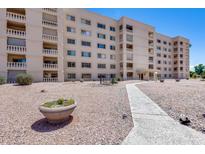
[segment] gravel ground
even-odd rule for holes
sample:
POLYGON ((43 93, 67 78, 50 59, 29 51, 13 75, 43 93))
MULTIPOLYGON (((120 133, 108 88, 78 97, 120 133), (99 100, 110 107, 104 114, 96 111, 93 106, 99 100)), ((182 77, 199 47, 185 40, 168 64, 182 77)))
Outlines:
POLYGON ((205 81, 193 80, 182 80, 179 82, 175 82, 175 80, 165 80, 165 82, 164 83, 156 82, 150 82, 138 85, 137 86, 141 90, 155 102, 165 111, 173 118, 178 121, 179 121, 179 119, 182 115, 187 116, 191 121, 191 125, 189 126, 201 132, 205 133, 205 114, 204 117, 205 111, 205 81))
POLYGON ((127 82, 120 82, 119 84, 112 86, 103 86, 99 85, 99 82, 86 82, 82 83, 78 82, 66 82, 62 83, 35 83, 29 86, 15 86, 11 84, 8 84, 0 86, 0 144, 75 144, 120 144, 127 135, 133 126, 132 118, 125 85, 127 82), (73 98, 77 101, 78 105, 68 122, 56 126, 50 125, 39 111, 38 106, 45 101, 54 100, 62 97, 67 98, 73 98), (47 90, 45 93, 39 92, 43 89, 47 90), (124 113, 128 116, 123 119, 122 116, 124 113))

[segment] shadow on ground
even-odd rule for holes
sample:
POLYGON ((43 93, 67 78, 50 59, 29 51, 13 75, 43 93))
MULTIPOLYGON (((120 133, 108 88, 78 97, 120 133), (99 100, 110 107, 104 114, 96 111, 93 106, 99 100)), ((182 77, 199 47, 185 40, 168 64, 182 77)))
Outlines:
POLYGON ((47 120, 46 118, 41 119, 33 123, 31 127, 32 129, 33 130, 39 132, 49 132, 57 130, 62 128, 68 125, 72 122, 73 118, 73 116, 70 116, 68 120, 62 123, 58 124, 50 124, 47 120))

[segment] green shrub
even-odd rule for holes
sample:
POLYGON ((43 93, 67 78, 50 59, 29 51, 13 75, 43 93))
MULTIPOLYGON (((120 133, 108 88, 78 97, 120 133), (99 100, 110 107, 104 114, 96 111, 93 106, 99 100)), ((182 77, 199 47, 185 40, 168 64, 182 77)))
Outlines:
POLYGON ((121 81, 121 78, 117 78, 117 81, 121 81))
POLYGON ((31 75, 24 73, 20 74, 18 74, 16 78, 16 82, 20 85, 28 85, 32 84, 32 82, 33 80, 31 75))
POLYGON ((70 99, 66 100, 66 99, 61 98, 55 101, 47 102, 42 105, 43 106, 49 108, 54 108, 64 106, 69 106, 75 103, 75 100, 74 99, 70 99))
POLYGON ((4 78, 0 76, 0 85, 5 84, 5 79, 4 78))
POLYGON ((111 83, 113 84, 117 84, 119 82, 115 79, 117 78, 112 78, 111 83))
POLYGON ((205 71, 204 71, 201 76, 202 79, 205 79, 205 71))

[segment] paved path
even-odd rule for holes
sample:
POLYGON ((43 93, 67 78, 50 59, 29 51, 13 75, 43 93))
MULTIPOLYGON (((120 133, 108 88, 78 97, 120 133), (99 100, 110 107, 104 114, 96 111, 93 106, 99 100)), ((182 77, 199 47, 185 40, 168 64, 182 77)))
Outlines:
POLYGON ((122 144, 205 144, 205 135, 190 128, 182 125, 170 117, 154 102, 142 92, 135 86, 137 83, 133 84, 127 84, 126 86, 128 94, 129 101, 130 103, 134 126, 133 128, 125 139, 122 144))

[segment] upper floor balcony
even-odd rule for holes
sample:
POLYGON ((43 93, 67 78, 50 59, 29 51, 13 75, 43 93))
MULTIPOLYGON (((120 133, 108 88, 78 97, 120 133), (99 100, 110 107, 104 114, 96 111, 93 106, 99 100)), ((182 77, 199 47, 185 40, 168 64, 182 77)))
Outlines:
POLYGON ((56 49, 43 49, 43 54, 50 55, 58 55, 58 50, 56 49))
POLYGON ((7 62, 7 68, 10 69, 23 70, 25 70, 27 66, 26 62, 7 62))
POLYGON ((58 41, 58 37, 53 35, 43 34, 42 36, 43 40, 54 41, 58 41))
POLYGON ((7 45, 7 51, 15 53, 19 53, 17 54, 21 53, 19 54, 25 54, 26 52, 26 47, 24 46, 19 46, 11 45, 7 45))
POLYGON ((44 20, 46 19, 42 20, 42 24, 45 26, 57 27, 58 25, 56 21, 44 20))
POLYGON ((13 20, 19 22, 25 22, 26 20, 25 9, 17 9, 13 8, 15 9, 7 9, 6 16, 8 20, 13 20))
POLYGON ((11 36, 12 37, 16 37, 25 38, 26 36, 26 31, 18 30, 7 28, 7 35, 11 36))
POLYGON ((58 13, 57 12, 57 8, 42 8, 43 12, 54 14, 58 13))
POLYGON ((47 63, 43 63, 43 68, 45 69, 49 69, 53 70, 54 69, 58 69, 58 64, 47 63))

